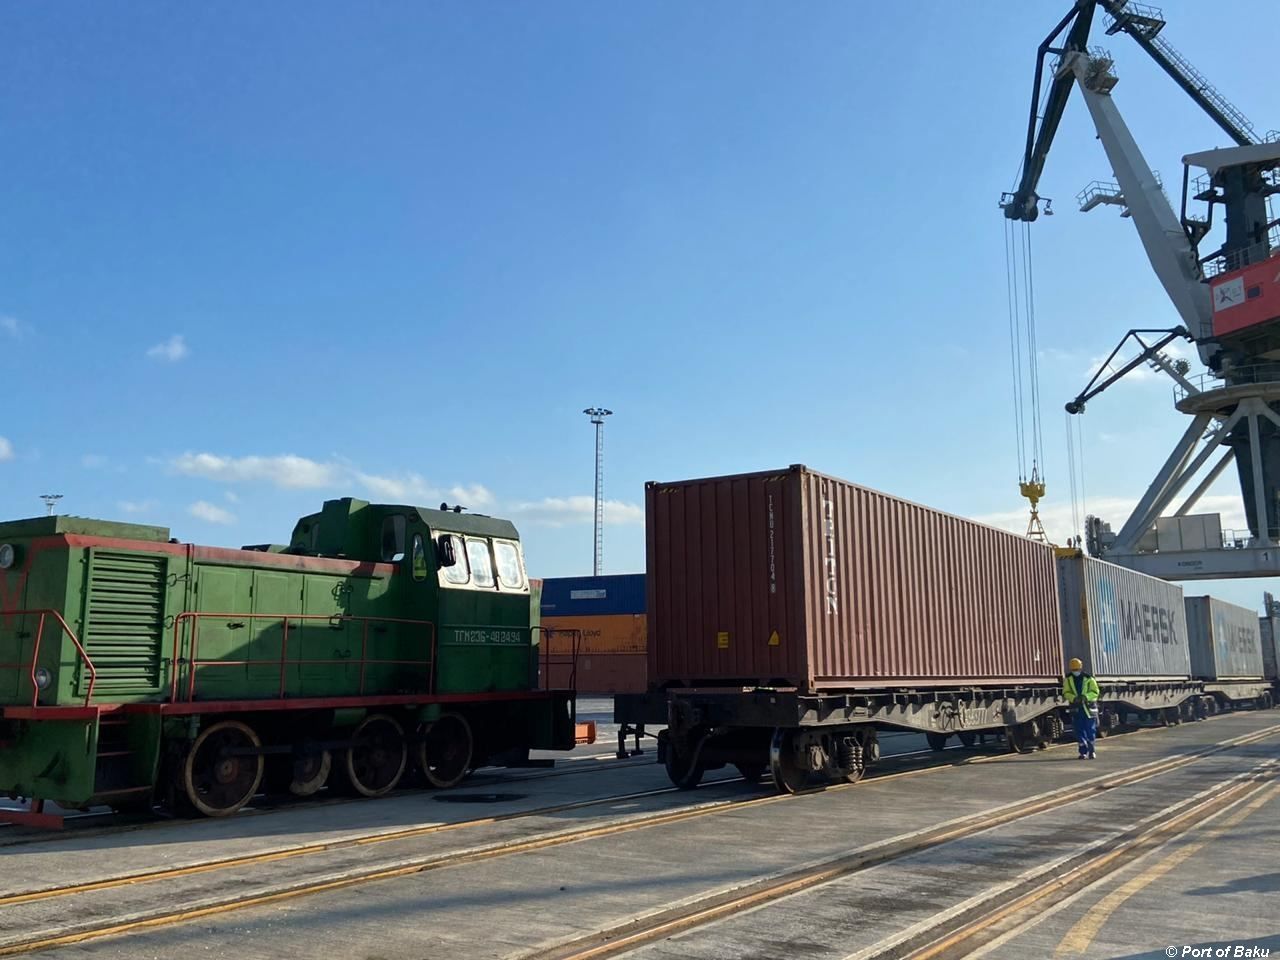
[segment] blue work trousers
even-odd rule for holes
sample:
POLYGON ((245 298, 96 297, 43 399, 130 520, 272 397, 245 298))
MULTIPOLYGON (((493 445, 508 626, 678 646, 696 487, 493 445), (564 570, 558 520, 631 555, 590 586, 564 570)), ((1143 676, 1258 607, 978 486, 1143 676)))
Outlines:
POLYGON ((1087 706, 1077 707, 1073 720, 1073 726, 1076 733, 1080 756, 1086 756, 1094 753, 1097 728, 1097 721, 1090 713, 1087 706))

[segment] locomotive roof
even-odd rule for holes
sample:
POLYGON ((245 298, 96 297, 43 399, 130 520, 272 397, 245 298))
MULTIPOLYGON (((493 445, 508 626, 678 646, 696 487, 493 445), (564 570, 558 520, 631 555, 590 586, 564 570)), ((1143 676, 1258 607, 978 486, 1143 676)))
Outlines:
POLYGON ((0 539, 7 537, 37 537, 64 534, 105 537, 155 542, 167 542, 170 538, 169 528, 150 525, 59 515, 0 522, 0 539))

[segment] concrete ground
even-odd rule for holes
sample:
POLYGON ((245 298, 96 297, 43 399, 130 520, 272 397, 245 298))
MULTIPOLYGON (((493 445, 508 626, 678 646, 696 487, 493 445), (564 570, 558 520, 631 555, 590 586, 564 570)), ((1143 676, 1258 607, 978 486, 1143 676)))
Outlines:
MULTIPOLYGON (((369 870, 646 814, 713 803, 714 811, 695 818, 336 889, 46 951, 50 957, 224 957, 246 960, 327 956, 370 960, 515 957, 667 907, 901 836, 1167 757, 1184 757, 1208 744, 1280 724, 1280 713, 1244 713, 1102 741, 1098 761, 1077 761, 1070 746, 1026 756, 980 755, 953 766, 961 751, 949 751, 935 768, 912 769, 847 788, 760 804, 725 803, 766 794, 739 781, 568 810, 100 891, 0 908, 0 946, 81 925, 159 913, 369 870)), ((982 893, 1010 891, 1077 852, 1186 801, 1206 788, 1280 759, 1279 728, 1261 742, 1223 752, 1063 807, 900 858, 634 951, 650 958, 870 957, 982 893)), ((1155 956, 1168 945, 1257 942, 1280 932, 1280 900, 1273 866, 1277 799, 1271 786, 1262 803, 1224 813, 1100 885, 985 949, 998 957, 1054 956, 1066 942, 1083 957, 1155 956), (1102 917, 1086 943, 1079 921, 1089 915, 1102 917)), ((0 894, 45 887, 349 836, 661 789, 666 777, 650 762, 600 762, 584 773, 483 784, 500 799, 488 804, 451 803, 425 792, 378 801, 299 807, 286 812, 66 838, 3 848, 0 894)), ((886 737, 886 752, 913 753, 920 737, 886 737)))

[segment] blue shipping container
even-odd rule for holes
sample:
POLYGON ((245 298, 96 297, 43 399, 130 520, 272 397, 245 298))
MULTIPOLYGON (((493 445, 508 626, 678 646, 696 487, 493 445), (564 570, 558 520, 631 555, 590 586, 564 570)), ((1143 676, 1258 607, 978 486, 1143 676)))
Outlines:
POLYGON ((541 615, 554 617, 630 614, 644 614, 646 610, 645 574, 589 577, 550 578, 543 581, 541 604, 541 615))

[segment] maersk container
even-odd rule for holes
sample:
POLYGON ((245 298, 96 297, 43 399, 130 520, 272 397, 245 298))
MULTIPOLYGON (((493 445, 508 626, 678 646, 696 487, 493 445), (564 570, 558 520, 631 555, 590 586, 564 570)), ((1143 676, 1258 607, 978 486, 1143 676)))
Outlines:
POLYGON ((803 690, 1059 682, 1063 666, 1054 553, 1047 545, 796 466, 778 471, 668 483, 650 482, 646 487, 650 684, 660 686, 778 686, 803 690))
POLYGON ((1175 584, 1084 555, 1058 558, 1059 593, 1065 657, 1082 659, 1085 671, 1101 680, 1142 679, 1184 679, 1190 676, 1191 666, 1182 588, 1175 584))
POLYGON ((1257 612, 1207 596, 1185 598, 1192 673, 1194 677, 1207 680, 1258 679, 1263 676, 1263 665, 1257 612))

